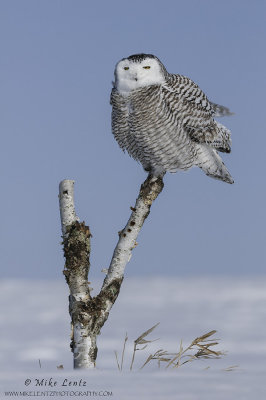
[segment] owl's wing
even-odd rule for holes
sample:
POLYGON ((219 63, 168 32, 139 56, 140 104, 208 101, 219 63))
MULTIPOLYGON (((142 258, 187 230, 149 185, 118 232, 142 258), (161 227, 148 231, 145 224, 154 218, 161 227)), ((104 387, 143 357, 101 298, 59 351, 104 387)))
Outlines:
POLYGON ((219 151, 226 152, 230 152, 231 139, 231 135, 229 130, 221 124, 216 122, 213 117, 218 111, 218 107, 222 107, 210 102, 207 97, 197 84, 190 79, 181 75, 171 75, 170 80, 162 86, 162 92, 165 102, 172 110, 172 112, 177 114, 178 118, 181 118, 184 131, 187 133, 192 140, 198 143, 204 143, 209 145, 219 151))

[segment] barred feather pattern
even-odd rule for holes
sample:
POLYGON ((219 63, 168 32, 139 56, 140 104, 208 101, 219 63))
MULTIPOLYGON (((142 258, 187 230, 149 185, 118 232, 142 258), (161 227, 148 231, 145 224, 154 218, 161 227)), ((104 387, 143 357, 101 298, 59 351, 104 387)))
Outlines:
POLYGON ((163 84, 142 87, 132 91, 126 95, 121 94, 114 86, 111 93, 112 115, 112 131, 121 148, 143 165, 144 169, 157 176, 166 172, 175 172, 179 170, 186 170, 194 166, 198 166, 209 176, 233 184, 233 179, 216 151, 230 152, 231 141, 229 130, 221 124, 215 121, 213 117, 218 111, 220 106, 210 102, 201 89, 190 79, 181 75, 166 73, 165 80, 163 84))

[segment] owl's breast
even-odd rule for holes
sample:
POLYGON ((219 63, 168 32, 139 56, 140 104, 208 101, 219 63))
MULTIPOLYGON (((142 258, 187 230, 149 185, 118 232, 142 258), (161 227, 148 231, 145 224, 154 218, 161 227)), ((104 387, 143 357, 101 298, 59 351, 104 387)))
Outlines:
POLYGON ((118 142, 123 149, 128 151, 131 156, 141 162, 145 169, 150 170, 158 169, 173 172, 180 168, 187 169, 192 165, 193 152, 189 145, 189 140, 182 128, 182 123, 178 108, 173 109, 163 95, 163 89, 161 85, 155 85, 132 91, 128 96, 126 96, 120 99, 121 103, 113 107, 113 132, 118 142))
POLYGON ((155 134, 155 133, 164 135, 166 132, 173 131, 177 132, 180 128, 181 119, 180 118, 181 114, 177 108, 173 109, 168 100, 164 95, 162 85, 155 85, 148 87, 133 92, 127 99, 127 103, 128 121, 130 129, 137 135, 155 134))

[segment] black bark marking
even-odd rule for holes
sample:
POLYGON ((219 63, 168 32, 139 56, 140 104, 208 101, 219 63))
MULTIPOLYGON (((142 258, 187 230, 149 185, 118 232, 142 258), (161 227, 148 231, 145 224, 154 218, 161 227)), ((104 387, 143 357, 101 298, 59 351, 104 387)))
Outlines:
MULTIPOLYGON (((145 204, 150 207, 153 202, 157 197, 163 189, 164 185, 163 180, 160 176, 155 180, 153 179, 155 178, 149 175, 145 182, 141 185, 140 194, 145 204)), ((145 219, 148 215, 148 213, 146 217, 145 215, 145 219)))

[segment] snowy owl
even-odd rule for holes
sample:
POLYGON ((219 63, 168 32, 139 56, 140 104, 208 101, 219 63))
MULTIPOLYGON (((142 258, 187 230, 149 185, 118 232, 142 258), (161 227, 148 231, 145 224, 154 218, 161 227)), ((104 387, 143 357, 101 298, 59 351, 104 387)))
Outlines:
POLYGON ((168 171, 186 170, 194 166, 198 166, 209 176, 233 184, 233 180, 217 151, 229 153, 231 144, 230 131, 212 118, 216 116, 230 115, 228 108, 210 102, 200 88, 190 79, 181 75, 168 73, 165 67, 156 56, 149 54, 136 54, 120 60, 115 67, 115 80, 111 94, 112 116, 112 131, 121 148, 142 164, 144 169, 155 177, 162 176, 168 171))

